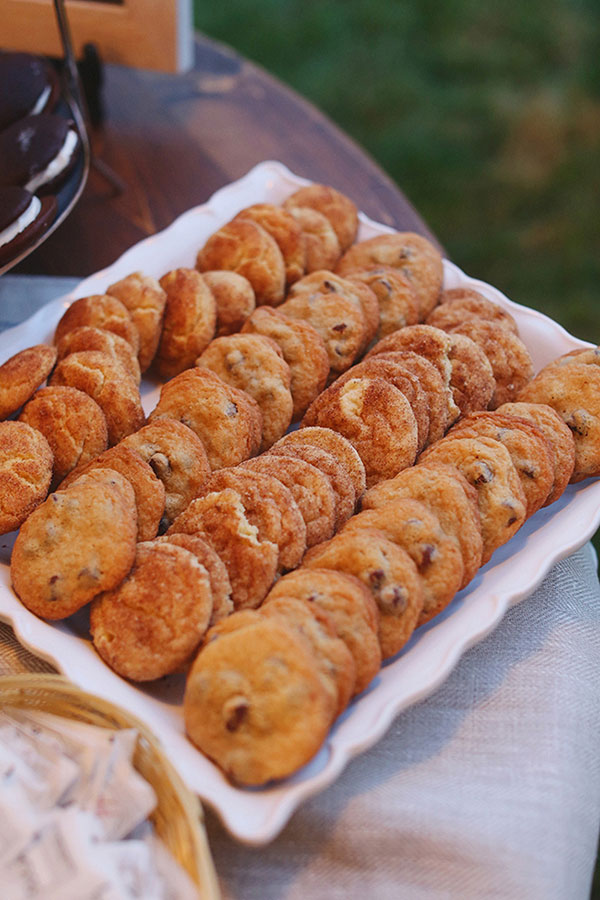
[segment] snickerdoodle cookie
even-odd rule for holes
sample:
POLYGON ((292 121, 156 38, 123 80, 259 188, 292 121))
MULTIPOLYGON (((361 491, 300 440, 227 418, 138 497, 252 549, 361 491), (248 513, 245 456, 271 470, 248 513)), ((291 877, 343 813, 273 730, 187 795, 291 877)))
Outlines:
POLYGON ((30 425, 23 422, 3 421, 0 424, 0 534, 11 532, 20 526, 27 518, 46 498, 50 485, 52 475, 53 457, 51 447, 42 433, 30 425))
POLYGON ((36 390, 47 378, 55 364, 57 357, 55 348, 41 344, 23 350, 14 355, 0 366, 0 420, 5 419, 17 410, 30 399, 36 390))
POLYGON ((75 300, 66 310, 60 319, 55 330, 54 343, 58 344, 62 337, 69 331, 81 326, 89 326, 103 329, 113 332, 126 340, 132 347, 135 354, 139 353, 140 340, 138 331, 126 306, 117 298, 106 294, 89 296, 75 300))
POLYGON ((160 287, 166 292, 166 304, 158 347, 154 360, 154 367, 161 378, 171 378, 193 365, 197 357, 213 338, 215 332, 217 311, 216 302, 212 293, 202 276, 195 269, 177 268, 164 275, 160 280, 160 287))
POLYGON ((163 323, 163 319, 167 297, 165 292, 157 280, 138 271, 131 274, 108 287, 106 293, 119 299, 129 311, 131 318, 139 333, 140 343, 138 358, 141 371, 146 371, 152 362, 157 351, 163 323))

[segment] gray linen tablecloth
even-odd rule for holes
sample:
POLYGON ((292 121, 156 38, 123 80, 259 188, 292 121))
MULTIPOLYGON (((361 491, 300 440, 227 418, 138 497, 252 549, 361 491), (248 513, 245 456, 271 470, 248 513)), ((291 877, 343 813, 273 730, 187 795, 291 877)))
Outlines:
MULTIPOLYGON (((512 900, 576 900, 589 897, 600 821, 600 589, 595 552, 589 543, 554 567, 535 593, 510 610, 493 634, 464 655, 445 683, 431 697, 399 715, 382 741, 352 762, 335 784, 300 807, 276 840, 262 849, 243 847, 229 837, 214 814, 207 810, 208 833, 224 896, 241 900, 270 900, 276 898, 416 898, 506 898, 512 900)), ((7 326, 23 319, 44 301, 71 289, 72 280, 22 280, 7 275, 0 279, 0 320, 7 326)), ((46 670, 48 666, 19 647, 9 626, 0 626, 0 672, 46 670)))

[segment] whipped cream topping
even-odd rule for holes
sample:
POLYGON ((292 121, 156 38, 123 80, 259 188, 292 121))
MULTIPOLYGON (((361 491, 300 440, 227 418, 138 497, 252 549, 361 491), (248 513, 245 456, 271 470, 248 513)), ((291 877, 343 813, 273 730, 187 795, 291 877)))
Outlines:
POLYGON ((43 90, 31 111, 30 111, 29 115, 36 115, 40 113, 44 108, 47 102, 51 92, 51 88, 48 84, 43 90))
POLYGON ((78 138, 76 132, 70 128, 62 147, 59 152, 46 168, 33 177, 25 186, 27 190, 32 192, 36 190, 41 186, 51 181, 61 173, 67 167, 70 162, 78 142, 78 138))
POLYGON ((25 211, 12 223, 6 228, 0 232, 0 247, 10 242, 28 227, 37 217, 41 209, 41 202, 37 196, 34 196, 25 211))

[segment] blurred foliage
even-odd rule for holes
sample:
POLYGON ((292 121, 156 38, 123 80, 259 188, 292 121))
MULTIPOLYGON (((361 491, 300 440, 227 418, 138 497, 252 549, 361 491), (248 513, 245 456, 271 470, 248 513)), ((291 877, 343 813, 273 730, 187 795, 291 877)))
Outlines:
POLYGON ((450 256, 469 273, 494 283, 515 300, 545 311, 578 336, 600 342, 598 287, 600 277, 600 8, 596 0, 541 0, 492 6, 468 0, 415 0, 403 3, 386 0, 348 0, 328 3, 317 0, 235 0, 224 5, 196 2, 196 26, 233 47, 305 95, 365 148, 402 188, 446 247, 450 256))

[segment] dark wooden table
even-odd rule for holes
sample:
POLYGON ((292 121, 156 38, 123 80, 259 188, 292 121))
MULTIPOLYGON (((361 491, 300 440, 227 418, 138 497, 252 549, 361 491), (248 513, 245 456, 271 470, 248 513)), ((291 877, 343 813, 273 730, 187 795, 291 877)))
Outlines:
POLYGON ((368 216, 397 228, 432 235, 402 192, 368 155, 312 105, 264 71, 227 48, 197 34, 194 69, 183 75, 165 75, 107 65, 104 74, 105 123, 91 136, 96 157, 116 173, 125 186, 118 194, 96 168, 92 168, 84 193, 72 213, 48 240, 17 267, 13 273, 86 276, 113 262, 126 248, 167 226, 179 213, 208 199, 216 189, 246 173, 253 165, 267 159, 278 159, 297 174, 333 186, 348 194, 368 216))

